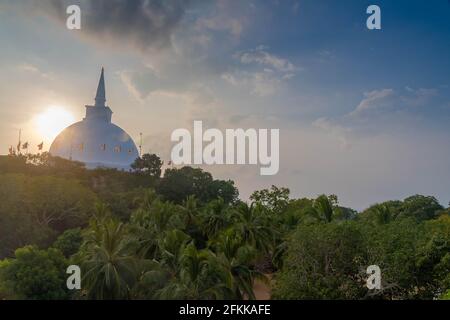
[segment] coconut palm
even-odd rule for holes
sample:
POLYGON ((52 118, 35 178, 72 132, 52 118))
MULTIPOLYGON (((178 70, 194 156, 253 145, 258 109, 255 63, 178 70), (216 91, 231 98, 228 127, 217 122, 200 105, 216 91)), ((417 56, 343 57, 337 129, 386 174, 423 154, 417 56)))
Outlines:
POLYGON ((162 263, 170 270, 172 274, 176 274, 178 271, 178 266, 180 262, 182 256, 187 245, 191 242, 191 238, 186 234, 180 230, 172 230, 166 232, 163 237, 158 240, 158 245, 160 253, 159 260, 162 263))
POLYGON ((378 204, 373 208, 375 215, 377 224, 384 224, 388 223, 393 220, 393 216, 390 209, 387 205, 383 204, 378 204))
POLYGON ((111 219, 103 220, 102 226, 95 222, 89 241, 84 244, 81 254, 83 262, 82 267, 84 274, 82 281, 83 285, 87 292, 88 298, 95 299, 113 299, 128 298, 130 289, 134 285, 136 278, 136 258, 128 252, 123 245, 123 241, 126 233, 124 224, 111 219))
POLYGON ((273 226, 271 226, 269 217, 264 210, 263 206, 253 203, 250 206, 245 203, 240 203, 232 212, 232 219, 233 223, 232 228, 236 230, 238 234, 240 234, 244 243, 251 245, 261 252, 269 252, 274 242, 274 238, 275 232, 273 226))
POLYGON ((254 281, 256 278, 267 282, 267 278, 260 272, 250 266, 257 256, 257 252, 255 248, 245 243, 239 233, 237 234, 236 230, 230 229, 220 235, 211 245, 217 253, 217 255, 224 269, 228 272, 228 277, 233 280, 231 287, 234 295, 233 299, 242 299, 246 297, 251 300, 255 299, 253 288, 254 281))
POLYGON ((230 223, 230 219, 229 208, 222 198, 211 201, 204 209, 201 215, 201 224, 203 232, 208 239, 212 239, 218 235, 220 231, 224 230, 228 227, 230 223))
POLYGON ((176 229, 180 229, 183 225, 179 207, 168 202, 164 202, 162 201, 152 193, 148 193, 139 209, 138 209, 132 214, 130 228, 134 244, 133 244, 138 255, 143 258, 148 259, 155 259, 160 255, 159 244, 158 242, 164 237, 167 231, 176 229))
POLYGON ((156 296, 161 299, 226 299, 231 297, 231 292, 230 287, 232 282, 223 268, 216 256, 209 249, 198 250, 192 242, 184 248, 182 255, 179 258, 178 272, 175 276, 171 278, 166 286, 157 292, 156 296))
POLYGON ((195 196, 191 195, 192 196, 188 196, 181 207, 182 214, 184 215, 184 219, 186 228, 188 228, 196 223, 198 212, 199 210, 197 200, 195 196))
POLYGON ((321 195, 316 199, 315 199, 312 206, 306 209, 306 214, 311 217, 315 219, 316 221, 328 223, 341 215, 340 209, 338 207, 334 206, 330 198, 325 195, 321 195))

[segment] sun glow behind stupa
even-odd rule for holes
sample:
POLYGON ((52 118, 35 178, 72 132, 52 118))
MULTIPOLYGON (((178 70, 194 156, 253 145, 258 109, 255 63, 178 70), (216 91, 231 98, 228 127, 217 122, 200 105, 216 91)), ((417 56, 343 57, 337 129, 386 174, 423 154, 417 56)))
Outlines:
POLYGON ((104 69, 102 68, 101 74, 95 98, 95 105, 86 105, 86 115, 84 119, 71 125, 62 131, 54 140, 50 148, 50 153, 55 156, 77 161, 84 162, 88 168, 103 167, 107 167, 123 169, 128 169, 133 162, 139 155, 135 143, 125 131, 111 122, 113 112, 106 104, 106 95, 104 75, 104 69))
POLYGON ((56 137, 62 130, 75 121, 75 117, 68 111, 64 107, 56 105, 51 105, 47 110, 40 114, 34 117, 33 124, 46 143, 49 143, 55 139, 56 137))

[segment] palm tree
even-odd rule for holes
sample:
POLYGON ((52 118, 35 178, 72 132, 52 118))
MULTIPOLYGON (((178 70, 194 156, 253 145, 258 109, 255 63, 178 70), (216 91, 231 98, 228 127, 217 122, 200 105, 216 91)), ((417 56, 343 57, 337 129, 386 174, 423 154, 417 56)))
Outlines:
POLYGON ((86 288, 88 297, 92 299, 118 299, 129 298, 129 292, 136 280, 136 261, 135 257, 127 252, 123 244, 123 242, 126 232, 123 224, 111 219, 104 219, 101 225, 96 222, 94 222, 87 240, 81 250, 82 262, 82 270, 84 270, 84 275, 82 280, 84 288, 86 288))
POLYGON ((191 242, 191 238, 186 234, 180 230, 172 230, 166 232, 162 238, 158 239, 158 245, 160 253, 159 261, 167 267, 174 276, 178 271, 178 267, 182 256, 187 245, 191 242))
POLYGON ((185 217, 185 224, 186 228, 188 228, 194 224, 196 223, 198 212, 198 205, 197 200, 194 195, 190 195, 192 196, 188 196, 181 207, 181 211, 182 211, 185 217))
POLYGON ((172 277, 169 282, 165 287, 158 291, 156 296, 161 299, 226 299, 231 297, 231 291, 229 288, 232 280, 227 278, 228 274, 223 269, 216 256, 208 249, 198 250, 192 242, 184 248, 179 258, 178 271, 176 276, 172 277))
POLYGON ((201 225, 204 233, 208 239, 212 239, 218 235, 220 231, 224 230, 229 226, 230 222, 229 208, 222 198, 211 201, 206 207, 201 214, 201 225))
POLYGON ((232 228, 236 230, 238 234, 240 234, 244 242, 256 248, 256 249, 266 253, 270 250, 274 242, 276 230, 270 225, 270 221, 269 217, 264 210, 263 206, 253 203, 250 206, 245 203, 241 203, 232 212, 232 219, 233 223, 232 228))
MULTIPOLYGON (((133 290, 133 296, 141 298, 146 298, 155 299, 159 298, 169 284, 173 283, 177 278, 180 268, 180 261, 186 247, 191 241, 190 237, 180 230, 173 229, 155 236, 152 243, 155 247, 155 254, 150 257, 142 257, 139 264, 139 280, 133 290)), ((145 245, 145 242, 140 243, 145 245)))
POLYGON ((131 222, 139 225, 146 228, 151 228, 160 233, 170 229, 182 227, 182 222, 180 218, 179 211, 178 207, 169 202, 164 202, 157 198, 150 204, 146 204, 138 209, 132 216, 131 222))
POLYGON ((333 219, 338 217, 340 214, 340 208, 333 206, 332 202, 331 202, 330 198, 325 195, 321 195, 316 199, 315 199, 312 206, 306 209, 306 214, 312 217, 316 220, 320 222, 330 223, 333 219))
POLYGON ((160 254, 159 245, 159 241, 165 237, 167 231, 176 229, 180 229, 183 225, 179 207, 167 202, 162 202, 159 198, 154 196, 153 193, 149 193, 139 209, 138 209, 132 214, 130 226, 132 236, 136 250, 139 256, 143 258, 150 259, 158 258, 160 254))
POLYGON ((244 297, 248 297, 248 299, 254 300, 255 296, 253 290, 254 279, 259 279, 267 282, 267 278, 260 272, 251 267, 251 263, 254 261, 258 254, 254 247, 244 243, 244 242, 240 235, 235 232, 237 231, 231 229, 221 234, 212 244, 212 246, 216 251, 222 265, 229 275, 227 276, 234 280, 230 287, 234 294, 233 299, 243 299, 244 297))
POLYGON ((138 299, 158 299, 157 293, 166 286, 169 282, 172 276, 170 272, 166 266, 162 263, 156 260, 143 259, 139 261, 139 276, 137 281, 131 292, 132 297, 138 299))
POLYGON ((375 215, 377 224, 386 224, 393 220, 393 216, 390 209, 387 205, 383 204, 378 204, 373 208, 375 215))

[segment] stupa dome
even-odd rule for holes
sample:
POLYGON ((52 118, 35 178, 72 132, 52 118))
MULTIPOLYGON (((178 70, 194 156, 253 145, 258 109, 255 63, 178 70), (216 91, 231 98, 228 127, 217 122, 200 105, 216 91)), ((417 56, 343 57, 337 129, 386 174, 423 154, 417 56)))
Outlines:
POLYGON ((73 124, 66 128, 56 137, 51 146, 49 151, 51 155, 60 157, 85 163, 87 168, 104 167, 123 169, 129 169, 134 160, 140 156, 134 142, 128 134, 118 126, 111 122, 112 112, 110 108, 105 105, 106 100, 105 93, 104 70, 102 69, 94 106, 86 105, 86 117, 81 121, 73 124))

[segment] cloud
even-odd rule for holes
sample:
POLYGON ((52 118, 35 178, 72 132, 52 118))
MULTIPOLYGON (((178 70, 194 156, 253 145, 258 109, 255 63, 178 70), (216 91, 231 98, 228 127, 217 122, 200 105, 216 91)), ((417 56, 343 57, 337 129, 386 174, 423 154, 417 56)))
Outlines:
POLYGON ((322 117, 317 119, 312 123, 313 127, 315 127, 323 130, 327 133, 335 137, 339 142, 341 147, 346 148, 350 147, 351 145, 349 141, 349 135, 352 131, 351 129, 335 123, 326 118, 322 117))
POLYGON ((404 90, 384 89, 370 91, 365 93, 364 98, 348 116, 361 119, 370 119, 381 118, 387 116, 392 117, 397 114, 410 115, 416 114, 417 115, 423 114, 437 107, 443 103, 439 94, 439 90, 432 88, 422 88, 414 89, 410 87, 405 87, 404 90))
POLYGON ((232 55, 240 63, 239 68, 225 72, 221 76, 223 80, 236 87, 241 87, 248 88, 251 94, 262 97, 270 96, 276 93, 281 86, 283 82, 287 81, 293 78, 300 69, 288 60, 279 57, 268 52, 267 47, 259 46, 256 49, 247 51, 238 52, 232 55))
POLYGON ((359 104, 350 114, 350 116, 358 116, 363 114, 371 110, 378 109, 386 105, 388 98, 392 97, 395 92, 391 89, 384 89, 380 90, 375 90, 370 92, 366 92, 364 95, 365 97, 359 104))
POLYGON ((229 17, 222 15, 210 18, 202 18, 197 21, 197 27, 204 28, 215 31, 226 31, 238 39, 241 35, 243 30, 243 25, 241 21, 235 18, 229 17))
POLYGON ((200 17, 196 20, 195 27, 198 32, 212 31, 219 32, 226 34, 235 40, 239 40, 243 34, 247 20, 248 9, 246 2, 236 1, 232 1, 216 0, 209 14, 200 17))
POLYGON ((422 88, 414 89, 406 86, 403 90, 385 89, 374 90, 369 92, 364 93, 364 97, 354 109, 350 112, 339 116, 326 118, 322 117, 315 120, 312 125, 325 131, 334 136, 340 141, 343 146, 348 146, 350 139, 354 140, 358 137, 385 134, 390 134, 396 132, 407 132, 412 133, 417 130, 418 126, 428 127, 430 129, 437 129, 440 123, 444 122, 450 118, 449 112, 445 110, 445 104, 448 100, 440 94, 439 90, 431 88, 422 88))
POLYGON ((266 51, 264 46, 260 46, 256 48, 256 49, 235 54, 235 57, 239 59, 243 64, 250 64, 254 63, 265 66, 270 67, 278 71, 283 72, 288 72, 292 73, 298 70, 298 68, 294 66, 291 62, 286 59, 281 58, 274 55, 266 51))
POLYGON ((235 71, 233 72, 228 72, 223 74, 222 77, 223 80, 236 87, 246 87, 250 88, 250 93, 257 96, 264 97, 272 95, 276 92, 280 85, 282 81, 282 79, 275 76, 269 71, 257 72, 235 71))
POLYGON ((187 84, 181 81, 177 81, 177 77, 171 78, 173 77, 168 78, 161 75, 154 69, 149 67, 145 67, 138 71, 123 71, 119 73, 121 79, 127 88, 129 92, 133 94, 133 96, 139 100, 145 100, 151 93, 160 92, 181 92, 187 90, 187 84))
POLYGON ((123 70, 118 73, 121 80, 127 89, 129 93, 139 101, 144 102, 147 98, 153 94, 157 94, 174 97, 182 98, 189 101, 189 103, 198 105, 204 107, 212 103, 215 99, 215 94, 203 78, 201 74, 196 74, 189 68, 186 65, 182 64, 176 64, 175 69, 169 68, 158 70, 150 66, 144 67, 137 71, 131 70, 123 70))
POLYGON ((70 5, 79 5, 81 9, 82 23, 81 35, 95 41, 100 45, 112 42, 119 45, 130 44, 142 50, 164 48, 170 46, 172 34, 177 30, 188 8, 197 1, 191 0, 157 0, 153 1, 143 0, 97 0, 93 1, 87 0, 44 0, 39 2, 31 1, 24 1, 18 5, 34 14, 38 12, 55 19, 65 25, 67 17, 66 8, 70 5))
POLYGON ((18 69, 21 71, 33 73, 40 73, 39 68, 31 64, 27 63, 23 63, 18 66, 18 69))
POLYGON ((54 76, 50 73, 48 73, 41 71, 36 65, 29 63, 25 62, 18 65, 17 68, 20 72, 23 72, 40 76, 41 77, 47 79, 52 79, 53 77, 54 76))
POLYGON ((420 88, 416 90, 415 90, 411 88, 407 87, 408 94, 401 97, 400 98, 403 103, 411 107, 418 107, 426 105, 426 104, 439 94, 438 90, 433 88, 430 89, 426 88, 420 88))

